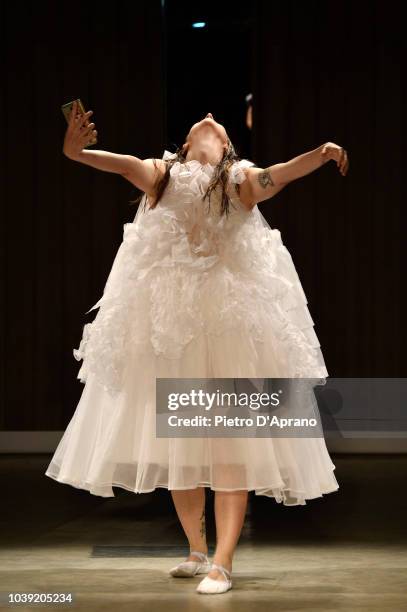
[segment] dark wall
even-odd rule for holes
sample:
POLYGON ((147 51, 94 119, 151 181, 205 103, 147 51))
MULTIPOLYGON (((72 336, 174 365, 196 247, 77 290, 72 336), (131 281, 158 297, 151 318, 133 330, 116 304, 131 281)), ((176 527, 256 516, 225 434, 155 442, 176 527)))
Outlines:
POLYGON ((71 353, 79 344, 83 325, 94 318, 95 312, 84 314, 99 299, 122 237, 122 225, 133 219, 136 208, 128 205, 137 193, 123 178, 72 162, 62 155, 65 124, 59 105, 79 96, 93 112, 99 139, 97 148, 145 157, 158 156, 173 140, 178 144, 197 114, 211 111, 239 141, 237 125, 244 125, 243 97, 254 84, 254 161, 263 166, 283 161, 330 140, 348 148, 351 164, 347 178, 341 177, 333 163, 290 185, 274 198, 259 205, 271 225, 280 229, 299 273, 331 376, 404 376, 406 368, 402 355, 407 333, 402 314, 406 306, 401 290, 405 261, 405 69, 401 6, 399 2, 276 2, 261 0, 234 11, 232 2, 188 3, 188 16, 175 0, 166 1, 167 29, 163 31, 160 0, 128 1, 107 4, 90 2, 80 5, 51 2, 2 4, 0 113, 1 261, 3 276, 0 307, 2 319, 0 399, 0 428, 8 430, 64 429, 84 387, 76 378, 80 366, 71 353), (206 15, 209 24, 206 32, 191 32, 189 20, 206 15), (168 58, 163 57, 166 35, 168 39, 168 58), (253 69, 248 71, 252 51, 253 69))
POLYGON ((342 178, 332 161, 314 173, 291 184, 273 199, 259 205, 271 226, 280 228, 284 240, 292 255, 304 287, 330 375, 352 377, 395 377, 407 375, 404 353, 406 330, 403 314, 406 306, 401 290, 405 273, 406 141, 406 49, 400 1, 315 1, 302 2, 290 0, 283 2, 257 1, 254 103, 254 158, 259 165, 270 165, 315 148, 326 141, 332 141, 346 148, 351 159, 348 177, 342 178))
POLYGON ((224 125, 240 157, 250 156, 250 133, 245 123, 246 111, 245 96, 251 91, 252 65, 253 3, 241 2, 233 0, 165 0, 165 17, 167 40, 166 66, 167 86, 168 146, 175 151, 175 145, 182 145, 191 125, 202 119, 208 112, 212 113, 216 121, 224 125), (203 21, 206 25, 201 29, 193 29, 192 24, 197 21, 203 21))
POLYGON ((136 190, 122 178, 68 160, 61 152, 66 125, 60 105, 80 96, 86 108, 93 110, 99 141, 95 148, 147 157, 160 156, 164 141, 164 118, 161 34, 161 0, 140 0, 114 3, 87 2, 81 4, 64 2, 2 3, 2 53, 0 104, 1 119, 0 142, 1 202, 1 262, 3 273, 1 297, 2 336, 1 351, 0 427, 12 430, 59 429, 66 425, 83 389, 76 376, 81 363, 75 361, 71 351, 78 346, 83 325, 94 318, 95 312, 84 314, 100 297, 117 249, 122 239, 123 224, 133 219, 136 209, 128 204, 136 195, 136 190))

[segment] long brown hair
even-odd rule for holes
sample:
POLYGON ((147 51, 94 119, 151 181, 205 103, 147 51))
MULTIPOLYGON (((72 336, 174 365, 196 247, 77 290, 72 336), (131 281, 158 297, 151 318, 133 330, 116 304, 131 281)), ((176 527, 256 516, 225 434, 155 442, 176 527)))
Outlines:
MULTIPOLYGON (((208 199, 208 212, 210 207, 211 196, 218 186, 221 186, 222 193, 221 198, 220 215, 229 214, 231 201, 227 191, 229 170, 233 163, 240 160, 230 139, 228 139, 226 148, 223 156, 219 163, 214 167, 213 175, 206 191, 201 200, 208 199)), ((148 208, 151 209, 155 208, 163 195, 170 179, 170 170, 175 163, 185 163, 186 159, 183 146, 177 148, 173 157, 165 161, 166 165, 166 169, 163 175, 158 177, 154 186, 155 198, 148 208)), ((135 200, 129 201, 132 205, 140 202, 144 194, 142 194, 135 200)), ((239 184, 235 184, 236 193, 239 194, 239 184)), ((153 159, 154 166, 157 170, 157 161, 153 159)), ((147 201, 145 197, 144 206, 144 210, 146 209, 147 201)))

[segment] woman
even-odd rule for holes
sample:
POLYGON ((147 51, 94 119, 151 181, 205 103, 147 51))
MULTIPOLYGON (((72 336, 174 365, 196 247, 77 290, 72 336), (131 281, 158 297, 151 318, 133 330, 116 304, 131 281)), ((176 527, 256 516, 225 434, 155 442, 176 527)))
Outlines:
MULTIPOLYGON (((85 385, 80 401, 45 475, 100 496, 114 496, 112 485, 136 492, 146 492, 162 486, 171 491, 174 504, 191 549, 187 559, 169 571, 173 577, 207 573, 196 589, 201 593, 223 593, 231 588, 232 559, 244 521, 249 489, 290 506, 339 489, 323 438, 172 438, 155 436, 155 378, 260 378, 264 377, 309 378, 323 385, 328 375, 302 287, 290 255, 276 229, 270 229, 256 204, 270 198, 294 180, 306 175, 333 159, 343 177, 348 172, 348 155, 342 147, 330 142, 290 160, 263 169, 238 158, 223 126, 215 121, 211 113, 192 126, 182 147, 174 154, 165 152, 163 159, 144 159, 97 150, 83 150, 92 136, 97 134, 94 123, 89 123, 92 110, 80 116, 74 104, 62 150, 69 159, 121 175, 144 193, 133 223, 124 225, 124 239, 114 262, 101 299, 91 309, 100 308, 92 324, 85 325, 80 346, 73 354, 84 362, 77 376, 85 385), (208 562, 205 529, 205 486, 215 490, 216 549, 212 564, 208 562)), ((303 399, 304 409, 312 408, 312 399, 303 399)))

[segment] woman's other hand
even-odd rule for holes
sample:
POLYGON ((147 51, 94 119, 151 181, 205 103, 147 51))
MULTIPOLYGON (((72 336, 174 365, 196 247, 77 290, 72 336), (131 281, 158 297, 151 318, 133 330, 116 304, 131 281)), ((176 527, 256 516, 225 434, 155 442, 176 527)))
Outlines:
POLYGON ((63 152, 70 160, 77 160, 84 147, 89 143, 93 136, 96 136, 97 132, 94 128, 95 124, 88 121, 89 117, 94 113, 90 110, 83 114, 84 113, 77 112, 77 102, 74 100, 67 127, 64 139, 63 148, 63 152))
POLYGON ((324 162, 331 160, 336 161, 338 167, 341 174, 344 176, 347 174, 349 166, 349 161, 348 157, 347 152, 344 148, 332 142, 327 142, 323 147, 321 153, 322 158, 324 162))

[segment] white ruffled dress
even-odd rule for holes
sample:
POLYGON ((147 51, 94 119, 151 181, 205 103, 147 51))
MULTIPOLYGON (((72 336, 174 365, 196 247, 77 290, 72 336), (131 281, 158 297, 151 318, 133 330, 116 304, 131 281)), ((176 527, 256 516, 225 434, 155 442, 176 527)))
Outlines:
MULTIPOLYGON (((155 378, 307 378, 324 385, 327 372, 304 292, 290 254, 282 242, 279 230, 270 228, 257 206, 248 211, 240 201, 235 186, 245 180, 244 168, 253 165, 249 160, 236 161, 230 170, 228 190, 232 204, 228 217, 219 215, 219 196, 214 194, 208 211, 208 201, 202 199, 214 170, 212 165, 192 160, 185 163, 175 162, 171 169, 169 183, 156 208, 144 212, 140 204, 134 222, 124 224, 124 237, 115 259, 101 298, 90 310, 100 308, 92 323, 84 325, 82 339, 73 356, 83 362, 77 376, 85 386, 75 411, 57 447, 45 474, 56 480, 104 497, 114 496, 113 487, 119 487, 138 493, 149 492, 159 487, 170 489, 187 489, 203 486, 216 490, 246 489, 288 505, 297 505, 339 489, 323 436, 314 438, 215 438, 156 438, 155 378)), ((163 160, 173 155, 166 151, 163 160)))

